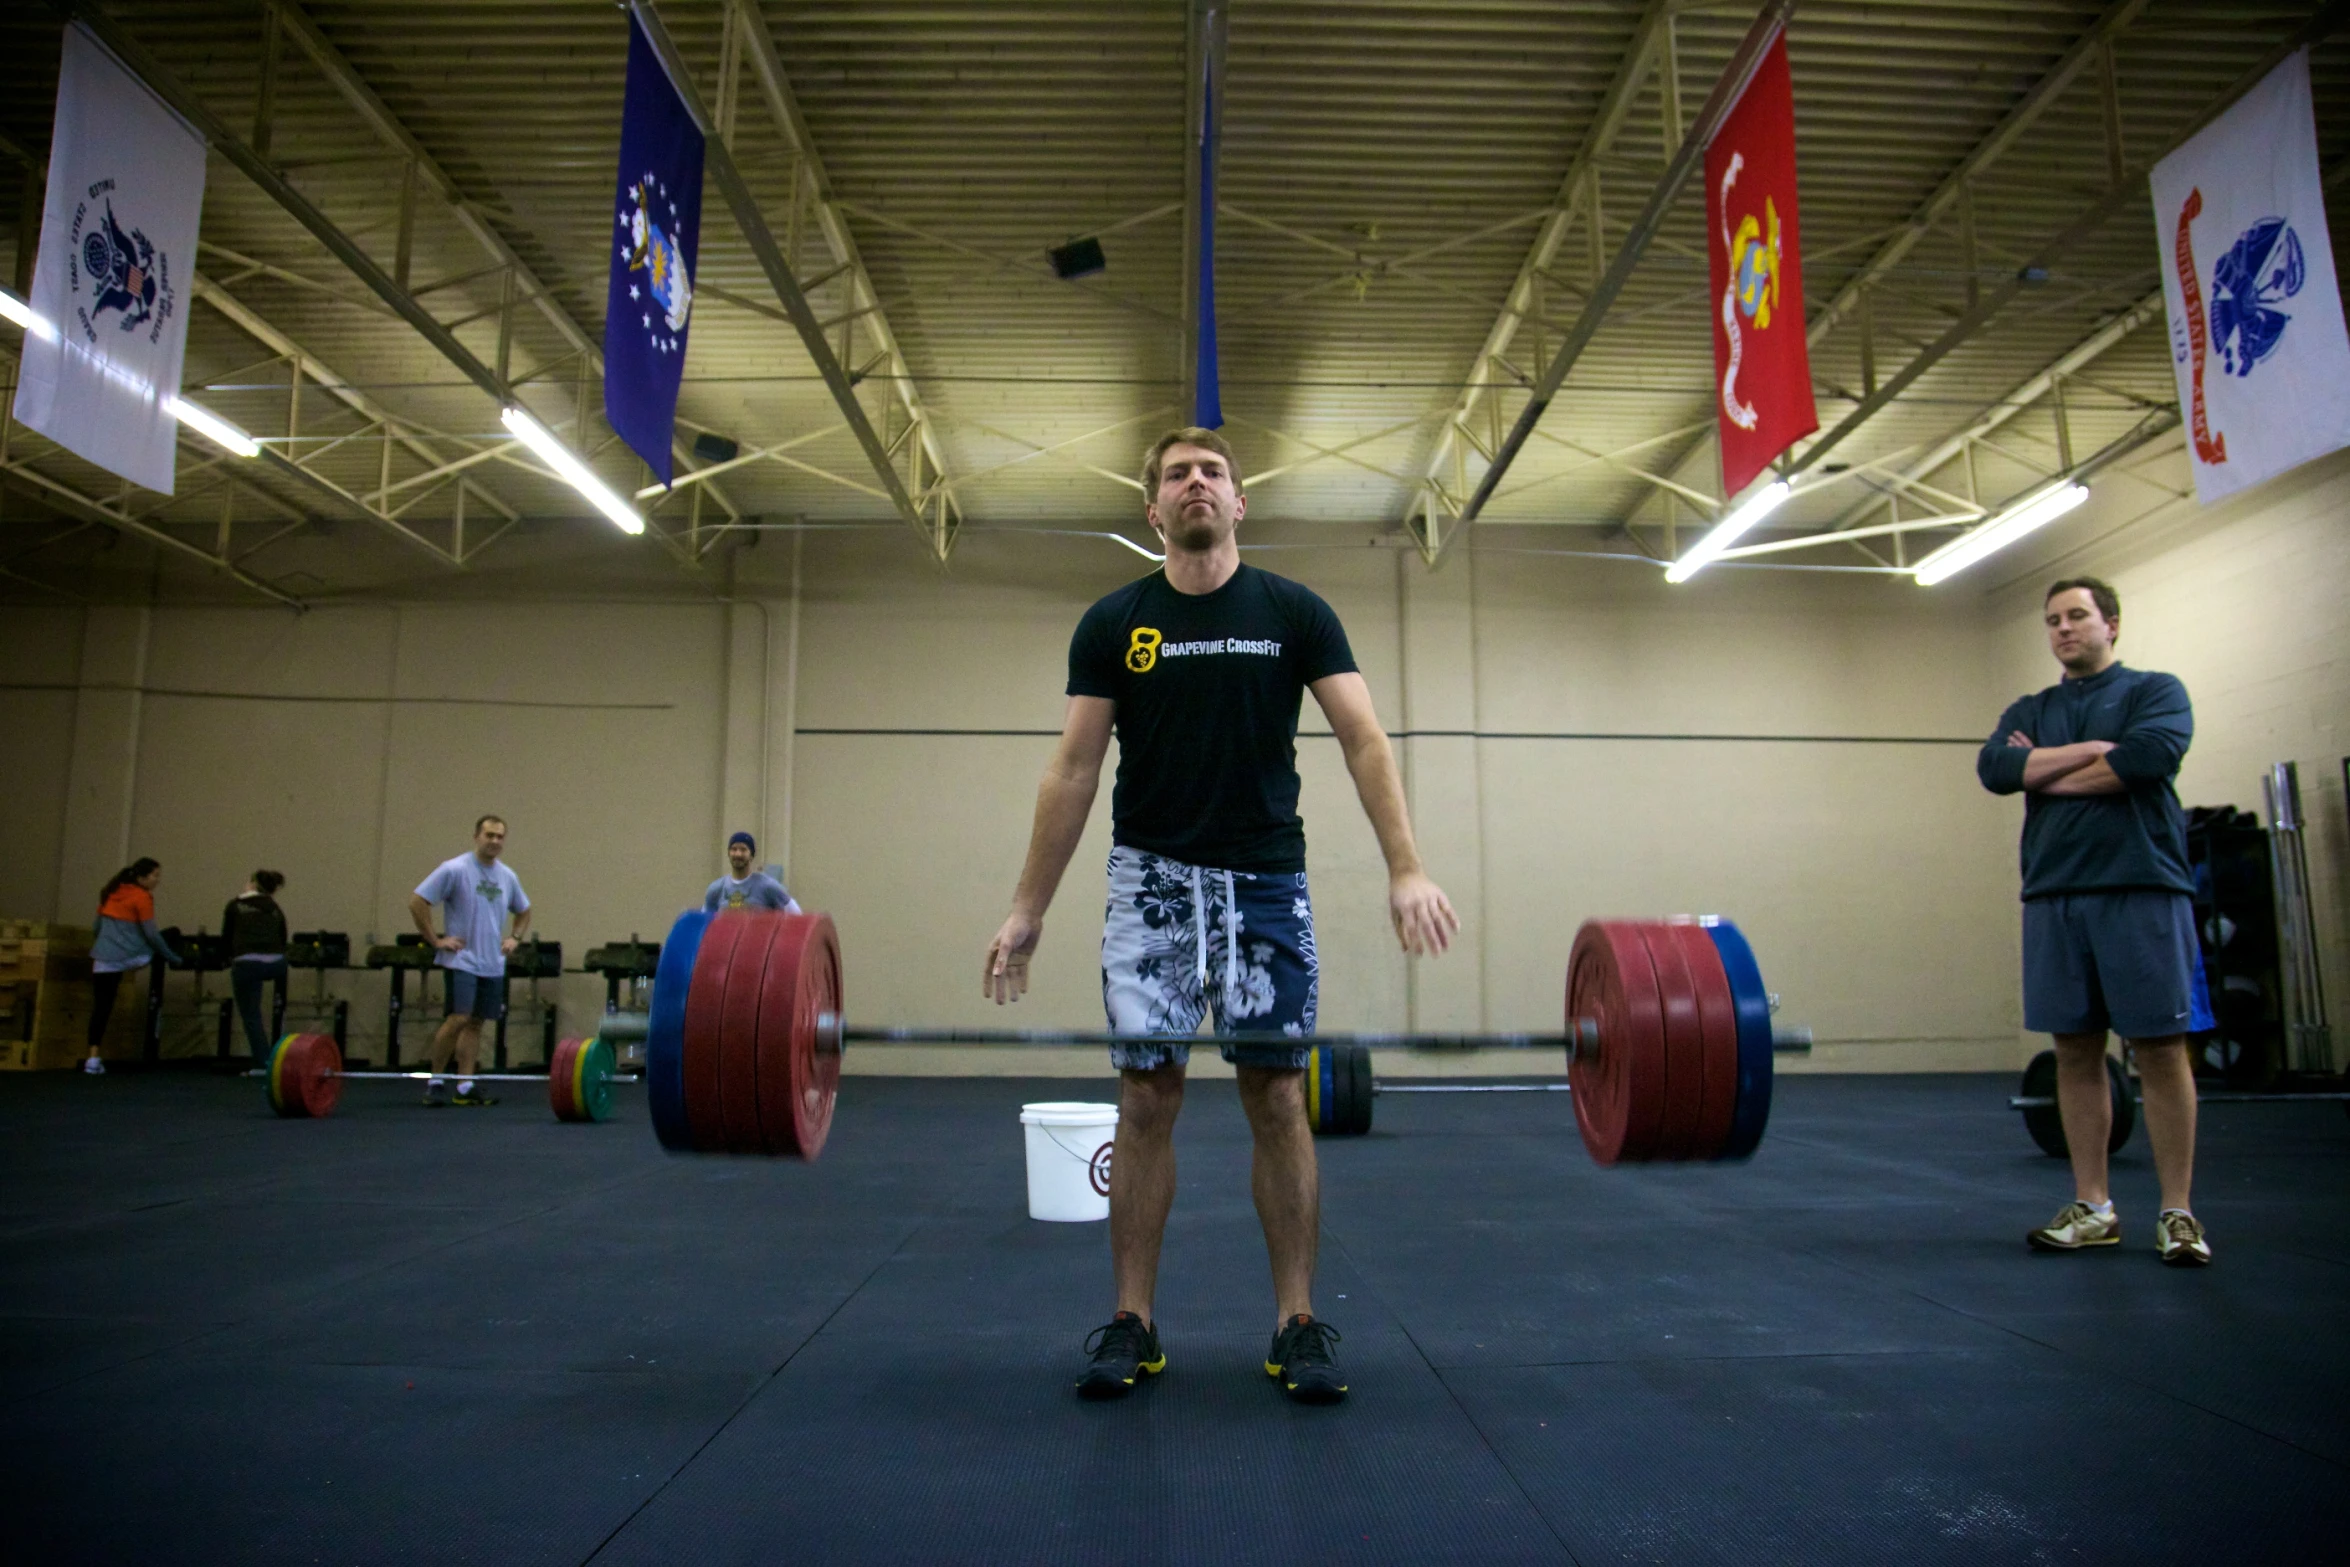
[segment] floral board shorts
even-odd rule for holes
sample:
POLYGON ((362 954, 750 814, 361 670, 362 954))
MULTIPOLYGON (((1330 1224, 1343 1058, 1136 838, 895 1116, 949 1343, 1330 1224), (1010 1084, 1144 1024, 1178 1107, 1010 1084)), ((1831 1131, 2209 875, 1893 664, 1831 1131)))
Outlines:
MULTIPOLYGON (((1247 1066, 1303 1069, 1316 1021, 1319 970, 1306 874, 1236 872, 1188 865, 1123 845, 1111 852, 1102 954, 1103 997, 1109 1028, 1120 1033, 1191 1034, 1211 1010, 1218 1033, 1281 1032, 1298 1039, 1295 1045, 1223 1045, 1224 1059, 1247 1066)), ((1122 1070, 1147 1070, 1188 1063, 1188 1044, 1158 1043, 1111 1047, 1112 1063, 1122 1070)))

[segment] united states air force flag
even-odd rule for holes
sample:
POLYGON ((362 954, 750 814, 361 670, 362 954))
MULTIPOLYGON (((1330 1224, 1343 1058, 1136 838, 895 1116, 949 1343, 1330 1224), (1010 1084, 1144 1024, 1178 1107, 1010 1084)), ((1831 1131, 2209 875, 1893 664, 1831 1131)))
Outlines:
POLYGON ((2308 51, 2289 57, 2218 119, 2154 167, 2151 180, 2172 353, 2198 498, 2205 505, 2350 443, 2350 352, 2326 220, 2312 106, 2308 51))
POLYGON ((206 171, 206 142, 92 36, 76 24, 65 29, 41 236, 29 304, 55 332, 27 332, 13 414, 20 423, 133 483, 168 495, 174 488, 177 421, 170 407, 180 387, 186 331, 186 294, 193 272, 206 171))
POLYGON ((687 340, 697 254, 705 143, 639 24, 632 17, 604 342, 606 415, 610 425, 666 485, 672 478, 671 441, 687 340))

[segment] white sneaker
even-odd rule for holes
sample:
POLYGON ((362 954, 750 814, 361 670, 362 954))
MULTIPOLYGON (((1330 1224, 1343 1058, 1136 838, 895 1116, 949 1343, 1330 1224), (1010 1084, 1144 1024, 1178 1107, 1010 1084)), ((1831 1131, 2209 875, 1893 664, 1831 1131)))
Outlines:
POLYGON ((2158 1253, 2165 1264, 2176 1266, 2203 1266, 2212 1263, 2212 1252, 2202 1226, 2191 1214, 2183 1210, 2169 1209, 2159 1214, 2157 1230, 2158 1253))
POLYGON ((102 1060, 96 1056, 86 1057, 81 1069, 87 1075, 102 1075, 105 1070, 102 1060))
POLYGON ((2065 1251, 2118 1244, 2120 1236, 2118 1214, 2101 1214, 2084 1203, 2076 1201, 2063 1208, 2049 1225, 2028 1233, 2027 1242, 2034 1250, 2065 1251))

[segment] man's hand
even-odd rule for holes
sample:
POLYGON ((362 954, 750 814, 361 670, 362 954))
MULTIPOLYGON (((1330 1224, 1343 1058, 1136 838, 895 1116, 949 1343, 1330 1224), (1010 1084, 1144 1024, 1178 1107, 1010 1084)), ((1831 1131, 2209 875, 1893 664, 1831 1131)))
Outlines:
POLYGON ((439 951, 455 953, 464 950, 465 944, 464 940, 453 935, 444 935, 434 938, 432 945, 439 951))
POLYGON ((1391 879, 1389 894, 1391 920, 1403 950, 1414 955, 1434 955, 1443 953, 1459 927, 1459 919, 1442 890, 1424 873, 1412 870, 1391 879))
POLYGON ((2030 737, 2020 731, 2011 731, 2005 743, 2011 748, 2020 748, 2029 749, 2033 748, 2033 742, 2030 737))
POLYGON ((510 956, 516 949, 519 944, 518 937, 510 935, 502 939, 501 948, 502 955, 510 956))
POLYGON ((1029 962, 1041 936, 1041 921, 1015 909, 1007 918, 990 944, 983 973, 982 995, 991 996, 998 1005, 1017 1000, 1027 989, 1029 962))

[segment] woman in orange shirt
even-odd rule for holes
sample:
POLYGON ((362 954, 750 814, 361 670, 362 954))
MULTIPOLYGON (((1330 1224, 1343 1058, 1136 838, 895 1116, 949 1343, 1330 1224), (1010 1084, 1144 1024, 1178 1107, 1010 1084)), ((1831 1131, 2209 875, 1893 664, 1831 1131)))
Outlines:
POLYGON ((151 965, 157 956, 174 963, 179 957, 163 939, 155 923, 153 892, 160 879, 160 865, 155 859, 142 857, 110 878, 102 892, 93 947, 93 1002, 84 1072, 96 1074, 104 1071, 99 1051, 124 974, 151 965))

